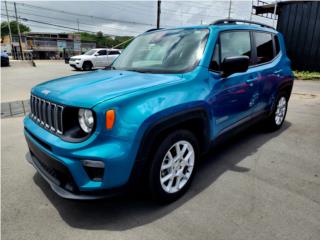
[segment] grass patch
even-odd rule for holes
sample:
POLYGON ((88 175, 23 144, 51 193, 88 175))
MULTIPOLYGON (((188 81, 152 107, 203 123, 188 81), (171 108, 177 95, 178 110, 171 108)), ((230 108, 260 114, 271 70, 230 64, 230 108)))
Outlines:
POLYGON ((316 72, 302 71, 294 71, 294 75, 296 79, 303 80, 320 80, 320 72, 316 72))

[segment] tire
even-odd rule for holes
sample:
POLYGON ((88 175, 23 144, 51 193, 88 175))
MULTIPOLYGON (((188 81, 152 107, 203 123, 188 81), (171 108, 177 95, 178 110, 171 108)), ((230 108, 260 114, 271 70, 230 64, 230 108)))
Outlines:
POLYGON ((279 129, 280 129, 284 122, 286 115, 288 107, 288 94, 285 92, 279 92, 281 93, 277 96, 276 101, 271 114, 268 118, 267 121, 267 126, 269 131, 275 131, 279 129))
POLYGON ((148 188, 152 198, 156 201, 162 203, 168 203, 176 200, 185 193, 188 188, 189 188, 197 168, 199 151, 197 139, 195 137, 190 131, 184 130, 179 130, 170 134, 161 141, 159 147, 154 153, 148 173, 148 188), (185 162, 181 159, 174 160, 178 157, 176 149, 177 144, 180 148, 180 150, 185 152, 181 155, 185 158, 185 162), (170 158, 169 150, 171 154, 170 158))
POLYGON ((84 61, 82 68, 84 71, 88 71, 92 70, 92 66, 93 67, 91 62, 87 61, 85 63, 84 61))

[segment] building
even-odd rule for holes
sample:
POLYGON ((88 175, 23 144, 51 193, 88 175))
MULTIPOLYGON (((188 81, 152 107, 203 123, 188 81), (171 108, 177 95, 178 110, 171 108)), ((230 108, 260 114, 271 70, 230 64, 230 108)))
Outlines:
MULTIPOLYGON (((91 42, 81 41, 80 34, 64 33, 43 33, 31 32, 22 35, 22 49, 25 56, 30 57, 32 56, 33 59, 60 59, 62 58, 80 54, 86 51, 96 47, 96 42, 91 42)), ((19 38, 18 36, 13 36, 13 52, 12 50, 13 55, 17 54, 20 55, 19 38)), ((2 40, 2 48, 7 50, 7 52, 11 53, 10 40, 9 36, 4 36, 2 40)))
MULTIPOLYGON (((283 34, 285 39, 288 55, 292 62, 292 67, 297 70, 320 71, 320 1, 284 1, 277 3, 276 12, 278 20, 277 23, 277 30, 283 34)), ((275 11, 275 3, 268 4, 264 3, 253 6, 256 15, 261 16, 268 14, 273 14, 275 11)), ((261 3, 263 1, 257 1, 261 3)))

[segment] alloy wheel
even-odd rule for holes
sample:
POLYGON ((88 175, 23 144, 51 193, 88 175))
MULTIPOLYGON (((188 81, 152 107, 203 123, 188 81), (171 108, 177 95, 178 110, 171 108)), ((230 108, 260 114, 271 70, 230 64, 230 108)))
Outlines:
POLYGON ((168 193, 175 193, 179 191, 186 185, 190 178, 194 169, 195 153, 193 146, 187 141, 183 140, 179 141, 172 145, 163 158, 160 170, 160 179, 161 185, 164 191, 168 193))
POLYGON ((285 97, 283 95, 279 100, 277 106, 275 114, 275 122, 277 126, 281 125, 285 117, 287 106, 287 102, 285 97))

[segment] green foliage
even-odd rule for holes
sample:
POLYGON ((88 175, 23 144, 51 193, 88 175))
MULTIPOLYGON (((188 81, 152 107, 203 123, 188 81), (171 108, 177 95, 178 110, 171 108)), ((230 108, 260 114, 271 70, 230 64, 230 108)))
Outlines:
MULTIPOLYGON (((4 36, 9 35, 9 30, 8 23, 9 22, 5 21, 1 23, 1 36, 4 36)), ((10 23, 11 31, 13 35, 17 35, 18 33, 17 22, 15 21, 10 21, 10 23)), ((21 34, 22 33, 29 32, 32 30, 29 27, 21 23, 19 25, 21 34)))
POLYGON ((316 72, 302 71, 294 71, 294 75, 296 79, 303 80, 320 80, 320 72, 316 72))
MULTIPOLYGON (((101 47, 112 48, 112 47, 122 43, 132 38, 131 36, 118 36, 113 38, 109 36, 104 36, 102 32, 97 32, 97 34, 94 34, 83 32, 80 33, 81 37, 81 41, 87 41, 96 42, 97 46, 97 47, 101 47)), ((129 41, 119 46, 118 48, 124 48, 131 42, 129 41)))

